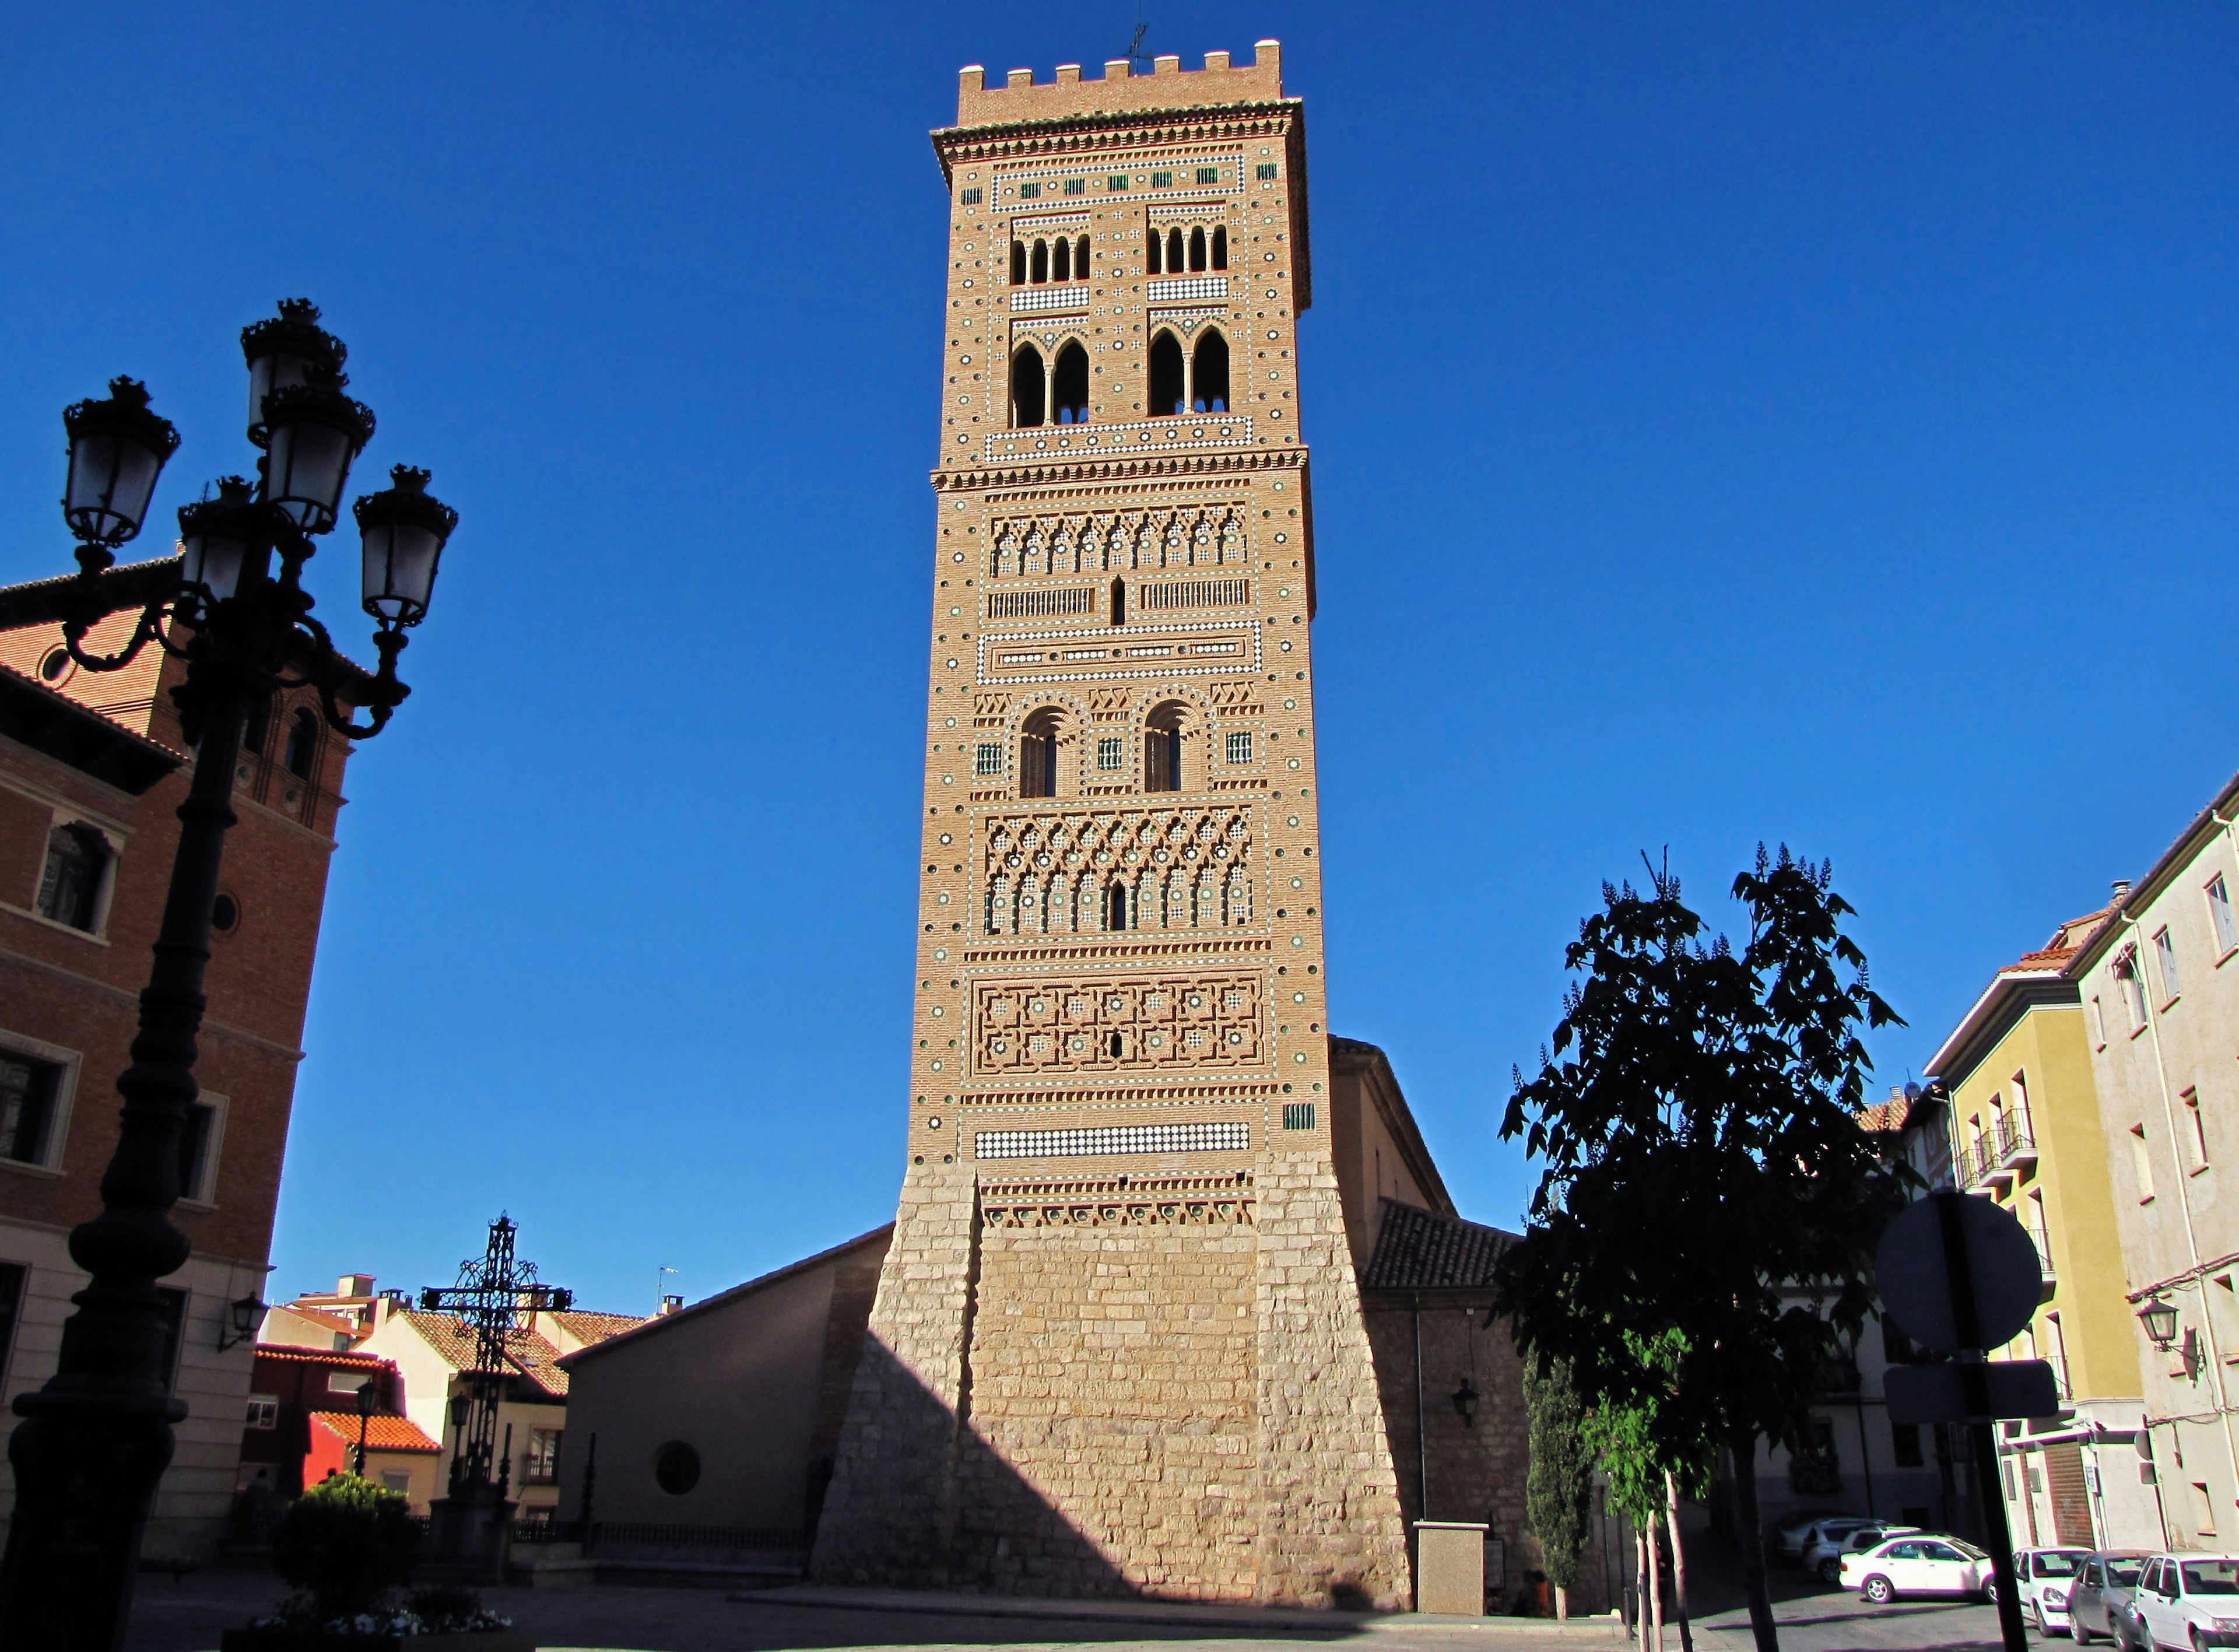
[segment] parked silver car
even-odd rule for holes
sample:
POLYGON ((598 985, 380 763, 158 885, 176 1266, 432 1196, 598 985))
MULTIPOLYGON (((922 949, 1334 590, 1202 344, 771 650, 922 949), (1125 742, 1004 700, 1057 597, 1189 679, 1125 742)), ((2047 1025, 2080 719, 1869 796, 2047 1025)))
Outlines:
POLYGON ((2126 1612, 2147 1556, 2143 1551, 2099 1551, 2090 1555, 2081 1567, 2069 1593, 2069 1619, 2072 1636, 2078 1644, 2087 1644, 2099 1639, 2122 1639, 2122 1615, 2126 1612))
POLYGON ((1856 1533, 1887 1523, 1867 1516, 1845 1515, 1824 1517, 1800 1530, 1795 1548, 1787 1549, 1785 1532, 1783 1543, 1789 1557, 1808 1571, 1818 1573, 1824 1581, 1834 1582, 1834 1571, 1824 1563, 1830 1559, 1837 1559, 1847 1539, 1856 1533))

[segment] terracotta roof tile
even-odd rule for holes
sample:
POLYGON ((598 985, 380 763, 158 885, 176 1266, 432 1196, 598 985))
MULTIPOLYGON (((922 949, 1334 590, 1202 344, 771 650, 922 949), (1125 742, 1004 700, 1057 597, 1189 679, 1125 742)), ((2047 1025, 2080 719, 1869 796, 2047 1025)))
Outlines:
POLYGON ((1505 1231, 1426 1210, 1385 1197, 1380 1200, 1379 1222, 1375 1249, 1359 1282, 1364 1289, 1404 1289, 1482 1288, 1490 1285, 1498 1256, 1516 1236, 1505 1231))
MULTIPOLYGON (((515 1330, 508 1336, 506 1353, 508 1366, 505 1375, 520 1375, 554 1395, 564 1398, 568 1391, 567 1374, 557 1363, 560 1351, 545 1339, 523 1330, 515 1330)), ((463 1372, 476 1370, 476 1338, 459 1320, 448 1315, 406 1309, 402 1315, 455 1369, 463 1372)))
MULTIPOLYGON (((368 1450, 440 1453, 442 1446, 406 1417, 378 1414, 365 1420, 368 1450)), ((359 1440, 359 1417, 351 1411, 323 1411, 312 1414, 311 1423, 355 1447, 359 1440)))
POLYGON ((646 1316, 575 1310, 553 1313, 550 1316, 555 1322, 588 1345, 601 1342, 646 1322, 646 1316))
POLYGON ((272 1360, 372 1371, 391 1369, 391 1362, 378 1356, 338 1351, 310 1349, 289 1345, 260 1342, 255 1345, 255 1357, 258 1360, 272 1360))

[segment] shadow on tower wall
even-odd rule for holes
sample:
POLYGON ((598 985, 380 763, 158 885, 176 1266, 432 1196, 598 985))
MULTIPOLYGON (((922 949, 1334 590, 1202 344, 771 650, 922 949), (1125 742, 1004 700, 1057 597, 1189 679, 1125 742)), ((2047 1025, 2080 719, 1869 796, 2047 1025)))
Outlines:
POLYGON ((874 1336, 867 1336, 851 1395, 851 1422, 821 1515, 808 1575, 824 1584, 973 1591, 1005 1595, 1119 1599, 1146 1595, 982 1438, 970 1422, 968 1389, 960 1415, 941 1402, 874 1336))

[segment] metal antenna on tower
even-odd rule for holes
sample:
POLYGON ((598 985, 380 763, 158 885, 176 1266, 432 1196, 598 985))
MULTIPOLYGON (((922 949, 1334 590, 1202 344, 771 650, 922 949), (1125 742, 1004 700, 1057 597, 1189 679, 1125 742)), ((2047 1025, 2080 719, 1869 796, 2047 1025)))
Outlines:
POLYGON ((1139 71, 1150 64, 1150 59, 1140 50, 1142 41, 1146 32, 1147 24, 1139 6, 1137 24, 1126 54, 1132 72, 1139 71))

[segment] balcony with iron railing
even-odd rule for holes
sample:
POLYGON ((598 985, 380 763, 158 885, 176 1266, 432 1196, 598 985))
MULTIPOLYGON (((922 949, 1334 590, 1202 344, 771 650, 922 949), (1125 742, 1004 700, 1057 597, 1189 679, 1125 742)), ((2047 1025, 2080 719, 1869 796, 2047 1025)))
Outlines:
POLYGON ((2056 1280, 2056 1264, 2048 1231, 2040 1224, 2025 1223, 2024 1227, 2036 1251, 2043 1278, 2043 1295, 2049 1299, 2052 1294, 2056 1280))
POLYGON ((1996 1123, 1997 1152, 2001 1167, 2012 1171, 2036 1163, 2038 1155, 2031 1121, 2027 1112, 2017 1109, 1999 1114, 1996 1123))

